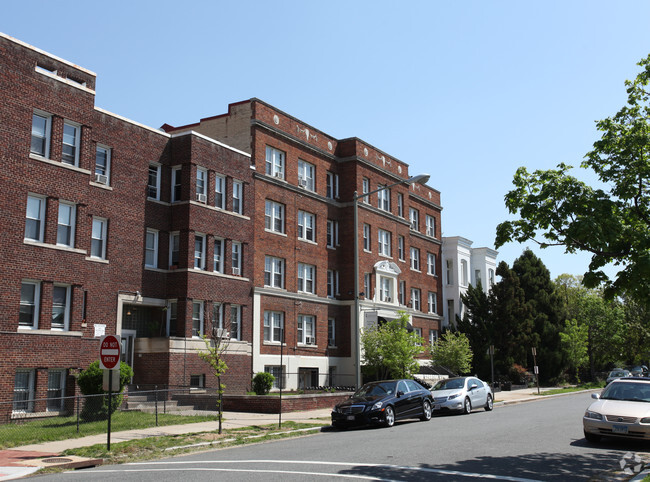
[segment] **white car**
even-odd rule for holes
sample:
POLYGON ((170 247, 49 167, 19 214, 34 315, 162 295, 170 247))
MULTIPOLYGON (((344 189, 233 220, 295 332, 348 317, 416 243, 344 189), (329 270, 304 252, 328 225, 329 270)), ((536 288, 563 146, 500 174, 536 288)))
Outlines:
POLYGON ((434 404, 433 409, 434 413, 440 413, 446 411, 453 411, 468 414, 475 408, 482 407, 487 411, 493 410, 493 396, 492 391, 488 384, 475 377, 455 377, 441 380, 435 384, 431 390, 434 404))
POLYGON ((585 439, 590 442, 598 442, 602 436, 642 440, 650 440, 650 378, 627 377, 614 380, 609 383, 600 395, 595 393, 591 395, 595 400, 587 409, 583 418, 583 426, 585 439))

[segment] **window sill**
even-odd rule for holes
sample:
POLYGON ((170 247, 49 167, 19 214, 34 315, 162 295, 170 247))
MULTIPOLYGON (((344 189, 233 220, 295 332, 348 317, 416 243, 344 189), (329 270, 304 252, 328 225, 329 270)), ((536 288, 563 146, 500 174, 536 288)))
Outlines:
POLYGON ((18 332, 26 334, 42 335, 63 336, 69 336, 80 337, 84 334, 82 332, 74 331, 67 331, 59 329, 53 329, 49 330, 23 326, 18 326, 18 332))
POLYGON ((96 262, 102 264, 109 264, 109 261, 106 259, 102 258, 90 257, 86 257, 85 260, 87 261, 96 262))
POLYGON ((80 173, 86 174, 90 176, 92 174, 90 170, 80 168, 76 166, 65 163, 64 162, 54 161, 48 158, 43 157, 37 154, 30 153, 29 158, 37 161, 71 170, 80 173))
POLYGON ((304 242, 305 243, 314 245, 318 245, 318 243, 314 241, 304 238, 298 238, 298 241, 304 242))
POLYGON ((113 187, 109 185, 101 183, 93 182, 95 181, 91 181, 88 183, 92 186, 100 188, 105 190, 112 191, 113 191, 113 187))
POLYGON ((265 228, 265 232, 276 235, 284 237, 287 237, 287 234, 285 233, 280 232, 272 230, 265 228))
POLYGON ((297 343, 297 346, 301 348, 314 348, 314 349, 318 348, 318 346, 317 344, 313 344, 297 343))
POLYGON ((48 243, 41 242, 28 239, 23 239, 24 244, 37 247, 40 247, 57 250, 71 253, 87 255, 87 251, 82 249, 73 248, 64 246, 48 244, 48 243))

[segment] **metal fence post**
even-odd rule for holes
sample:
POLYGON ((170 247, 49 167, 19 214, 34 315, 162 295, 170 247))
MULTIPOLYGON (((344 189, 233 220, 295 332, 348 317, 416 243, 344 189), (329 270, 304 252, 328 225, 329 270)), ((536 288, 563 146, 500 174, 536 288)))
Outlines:
POLYGON ((80 431, 80 405, 81 401, 80 399, 81 397, 77 395, 76 397, 75 395, 76 405, 76 417, 77 433, 81 432, 80 431))
POLYGON ((157 385, 154 386, 155 404, 155 413, 156 427, 158 427, 158 392, 157 385))

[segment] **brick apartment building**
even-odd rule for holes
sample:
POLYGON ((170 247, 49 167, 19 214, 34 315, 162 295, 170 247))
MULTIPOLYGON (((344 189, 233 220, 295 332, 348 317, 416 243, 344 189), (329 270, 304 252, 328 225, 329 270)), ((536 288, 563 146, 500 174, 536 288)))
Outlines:
MULTIPOLYGON (((123 344, 123 360, 134 367, 133 383, 143 386, 215 386, 207 365, 197 355, 206 346, 200 336, 218 331, 228 342, 226 383, 228 393, 244 393, 254 372, 267 370, 279 375, 281 356, 287 388, 355 384, 353 248, 353 192, 364 193, 409 179, 408 165, 355 138, 337 140, 257 99, 231 104, 227 114, 206 119, 190 126, 153 129, 94 106, 96 74, 0 33, 0 158, 3 247, 0 253, 4 283, 0 289, 5 300, 0 309, 0 401, 12 401, 15 412, 60 411, 59 396, 75 394, 74 375, 98 358, 99 335, 120 334, 123 344), (279 342, 284 327, 284 346, 279 342)), ((427 339, 435 339, 440 326, 440 193, 425 186, 401 184, 363 199, 359 209, 361 311, 364 322, 395 318, 399 309, 409 312, 413 327, 427 339)))

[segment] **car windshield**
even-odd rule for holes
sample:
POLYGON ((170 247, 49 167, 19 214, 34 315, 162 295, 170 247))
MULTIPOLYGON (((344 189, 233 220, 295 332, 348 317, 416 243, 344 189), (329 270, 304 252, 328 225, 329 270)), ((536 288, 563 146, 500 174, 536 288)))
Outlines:
POLYGON ((607 400, 631 401, 640 402, 650 402, 650 383, 626 383, 613 381, 602 393, 600 399, 607 400))
POLYGON ((624 371, 620 370, 618 371, 611 371, 609 375, 609 377, 623 377, 626 375, 624 371))
POLYGON ((433 390, 441 390, 460 389, 464 388, 465 380, 466 379, 462 378, 460 379, 454 379, 442 380, 437 383, 433 388, 433 390))
POLYGON ((378 397, 389 395, 395 393, 396 382, 392 381, 393 382, 384 382, 370 383, 363 386, 353 395, 359 397, 373 396, 378 397))

